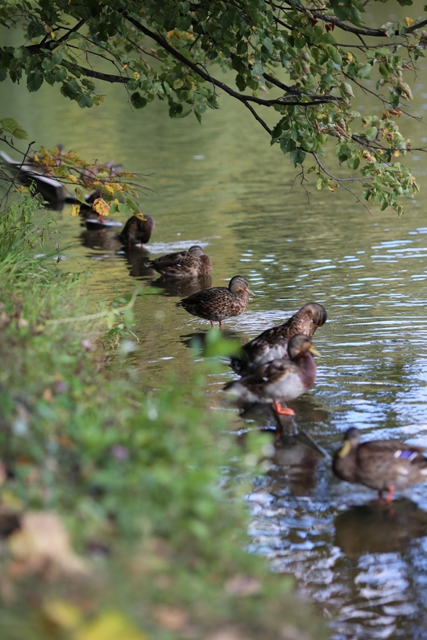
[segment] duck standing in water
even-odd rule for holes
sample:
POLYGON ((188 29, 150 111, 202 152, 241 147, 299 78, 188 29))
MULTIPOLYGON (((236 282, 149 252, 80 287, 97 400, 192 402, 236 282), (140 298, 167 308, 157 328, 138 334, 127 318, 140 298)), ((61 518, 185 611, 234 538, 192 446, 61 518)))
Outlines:
POLYGON ((228 287, 217 287, 209 288, 191 295, 178 302, 176 306, 181 307, 191 314, 210 321, 212 326, 214 326, 214 322, 218 322, 221 329, 224 319, 238 315, 244 312, 248 304, 249 298, 249 294, 255 295, 249 288, 247 280, 241 276, 235 276, 230 281, 228 287))
POLYGON ((427 479, 427 458, 422 454, 427 452, 427 448, 410 445, 394 440, 373 440, 360 443, 361 433, 357 428, 352 427, 347 430, 344 436, 343 446, 334 455, 332 466, 334 474, 339 478, 351 483, 360 483, 378 491, 379 502, 383 504, 391 504, 395 490, 404 490, 427 479), (381 498, 383 491, 388 491, 385 499, 381 498))
POLYGON ((321 304, 310 302, 303 307, 283 324, 266 330, 252 340, 242 346, 240 356, 232 357, 229 364, 234 371, 241 375, 247 375, 258 366, 274 359, 288 357, 288 342, 290 338, 299 333, 312 337, 317 328, 323 325, 327 319, 327 312, 321 304))
POLYGON ((202 247, 195 245, 186 250, 165 255, 150 261, 145 265, 151 267, 160 273, 161 275, 176 278, 194 277, 210 275, 212 272, 212 264, 210 258, 204 254, 202 247))
POLYGON ((130 217, 118 237, 124 246, 130 247, 136 245, 142 245, 148 242, 151 236, 151 234, 155 226, 155 222, 151 216, 138 212, 138 213, 130 217))
POLYGON ((278 415, 295 415, 294 411, 280 404, 297 398, 313 386, 316 378, 316 364, 312 354, 319 355, 311 342, 311 338, 303 334, 296 334, 288 342, 288 359, 278 358, 257 366, 250 374, 227 384, 223 389, 233 394, 245 402, 254 403, 272 403, 278 415))

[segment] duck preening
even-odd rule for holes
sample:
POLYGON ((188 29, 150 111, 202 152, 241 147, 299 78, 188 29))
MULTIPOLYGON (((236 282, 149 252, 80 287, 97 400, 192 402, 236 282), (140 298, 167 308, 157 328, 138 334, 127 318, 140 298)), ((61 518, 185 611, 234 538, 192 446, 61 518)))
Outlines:
POLYGON ((204 254, 202 247, 195 245, 186 250, 183 250, 178 252, 167 254, 148 262, 146 266, 151 267, 164 276, 176 278, 194 277, 210 275, 212 272, 212 264, 210 258, 204 254))
POLYGON ((274 359, 288 358, 288 341, 296 334, 302 334, 312 337, 317 328, 323 325, 327 319, 327 312, 321 304, 310 302, 303 307, 283 324, 266 330, 243 346, 239 355, 230 359, 230 366, 237 373, 241 375, 247 375, 258 366, 274 359))
POLYGON ((427 448, 407 444, 394 440, 372 440, 361 443, 361 432, 356 428, 352 427, 345 432, 343 445, 335 454, 333 460, 333 473, 341 479, 351 483, 360 483, 378 491, 379 501, 384 504, 388 504, 392 501, 395 490, 404 490, 427 479, 427 459, 423 454, 427 452, 427 448), (382 494, 387 491, 386 497, 383 501, 382 494))
POLYGON ((212 326, 214 326, 214 322, 218 322, 221 328, 224 319, 238 315, 244 312, 248 304, 250 294, 255 295, 250 289, 247 280, 241 276, 235 276, 230 281, 228 287, 214 287, 200 291, 181 300, 176 306, 181 307, 191 314, 210 321, 212 326))
POLYGON ((122 231, 118 236, 123 245, 129 248, 135 245, 142 245, 148 242, 151 236, 151 234, 155 226, 155 222, 151 216, 138 212, 138 213, 130 217, 127 221, 122 231))
POLYGON ((308 336, 303 334, 296 334, 288 341, 288 358, 277 358, 257 366, 250 374, 227 384, 224 389, 244 402, 253 403, 272 403, 276 412, 281 415, 294 415, 294 411, 281 405, 300 396, 313 386, 316 378, 316 364, 312 354, 319 355, 308 336))

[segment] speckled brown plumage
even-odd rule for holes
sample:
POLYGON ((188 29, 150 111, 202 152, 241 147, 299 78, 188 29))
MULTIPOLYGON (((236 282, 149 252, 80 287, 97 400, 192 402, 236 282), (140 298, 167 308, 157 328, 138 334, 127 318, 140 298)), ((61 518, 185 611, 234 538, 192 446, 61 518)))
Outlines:
POLYGON ((160 273, 165 276, 176 278, 195 277, 208 275, 212 273, 212 264, 210 258, 206 255, 200 246, 195 245, 186 250, 165 255, 151 261, 146 264, 160 273))
POLYGON ((387 503, 391 502, 395 489, 404 490, 427 479, 427 458, 422 454, 427 451, 427 448, 407 444, 394 440, 373 440, 360 443, 361 432, 353 427, 346 431, 343 446, 334 455, 332 468, 335 475, 341 479, 351 483, 360 483, 378 491, 380 501, 387 503), (382 491, 388 491, 387 497, 382 501, 382 491))
POLYGON ((288 358, 275 359, 257 366, 252 373, 226 385, 224 389, 245 402, 273 403, 275 409, 279 414, 288 415, 293 415, 294 411, 282 407, 281 403, 297 398, 304 393, 314 384, 316 376, 316 364, 311 354, 318 355, 307 335, 297 334, 290 339, 288 345, 288 358))
POLYGON ((210 320, 211 324, 218 321, 220 328, 224 319, 241 314, 245 311, 249 300, 249 294, 255 295, 250 289, 247 280, 241 276, 235 276, 230 281, 228 287, 215 287, 200 291, 188 297, 181 300, 176 306, 181 307, 191 314, 205 319, 210 320))
POLYGON ((152 217, 146 214, 138 214, 130 217, 127 221, 122 231, 117 238, 126 246, 130 246, 140 244, 144 244, 148 242, 155 225, 155 223, 152 217))
POLYGON ((321 326, 327 321, 327 313, 324 307, 317 303, 312 302, 305 305, 296 313, 283 324, 266 330, 249 342, 243 345, 240 356, 231 358, 230 365, 237 374, 245 375, 261 364, 277 358, 287 358, 288 341, 291 337, 299 333, 312 337, 317 327, 321 326))

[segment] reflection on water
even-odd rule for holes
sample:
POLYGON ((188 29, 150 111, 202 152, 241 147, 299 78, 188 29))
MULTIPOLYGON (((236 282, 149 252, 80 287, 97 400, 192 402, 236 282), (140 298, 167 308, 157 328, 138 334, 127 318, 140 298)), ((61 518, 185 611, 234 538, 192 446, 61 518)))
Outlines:
MULTIPOLYGON (((421 201, 408 202, 406 215, 400 219, 387 212, 368 215, 343 193, 317 193, 313 185, 310 198, 292 186, 293 170, 252 125, 250 117, 238 105, 207 115, 201 128, 188 119, 169 121, 161 105, 147 106, 142 114, 129 112, 126 101, 114 92, 98 110, 83 110, 53 95, 49 86, 30 97, 15 84, 1 95, 2 108, 29 129, 30 138, 51 146, 59 141, 88 157, 115 157, 126 169, 150 176, 141 209, 157 221, 153 234, 145 248, 123 251, 113 229, 83 230, 67 205, 58 215, 61 251, 67 258, 60 268, 85 272, 94 305, 133 291, 137 280, 148 294, 137 299, 135 309, 142 387, 149 393, 170 370, 185 379, 195 352, 187 347, 196 340, 202 349, 210 324, 176 309, 175 303, 198 287, 227 285, 232 275, 243 274, 256 294, 244 314, 225 321, 224 333, 244 343, 273 324, 282 323, 309 300, 325 305, 329 320, 313 337, 319 353, 317 382, 309 393, 289 404, 297 416, 276 418, 269 406, 254 406, 244 412, 235 411, 232 427, 241 438, 249 430, 262 428, 268 443, 274 446, 269 472, 255 481, 254 492, 249 496, 251 549, 267 557, 274 571, 295 575, 300 589, 320 605, 331 620, 333 639, 427 638, 427 546, 425 485, 413 488, 387 510, 368 503, 374 494, 364 487, 343 483, 332 477, 328 455, 341 444, 343 431, 356 425, 368 437, 383 438, 394 437, 422 445, 427 439, 427 318, 426 314, 427 230, 421 201), (209 283, 164 280, 146 264, 149 259, 194 245, 201 245, 211 257, 214 271, 209 283)), ((210 376, 207 394, 213 407, 223 407, 226 402, 221 389, 235 375, 226 367, 210 376)), ((427 189, 424 164, 414 160, 418 181, 427 189)))

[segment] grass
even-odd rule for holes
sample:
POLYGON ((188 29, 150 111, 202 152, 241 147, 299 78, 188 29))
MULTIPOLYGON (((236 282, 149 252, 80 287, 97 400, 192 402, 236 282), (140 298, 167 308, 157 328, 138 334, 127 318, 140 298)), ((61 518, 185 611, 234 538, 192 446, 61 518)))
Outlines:
POLYGON ((2 640, 47 640, 117 640, 208 638, 212 640, 241 640, 248 638, 303 640, 326 638, 325 626, 318 616, 294 596, 292 578, 270 574, 263 559, 245 552, 247 520, 243 497, 249 486, 241 483, 224 485, 221 469, 235 465, 235 473, 250 478, 254 469, 245 467, 246 456, 227 433, 227 414, 210 411, 205 398, 205 375, 196 369, 188 383, 170 377, 158 392, 145 396, 136 383, 136 372, 127 358, 111 351, 111 344, 133 324, 131 302, 121 299, 110 308, 88 316, 83 281, 58 269, 52 257, 33 258, 54 226, 34 225, 34 204, 28 195, 20 205, 0 214, 0 278, 3 284, 0 300, 0 533, 0 613, 2 621, 2 640))

